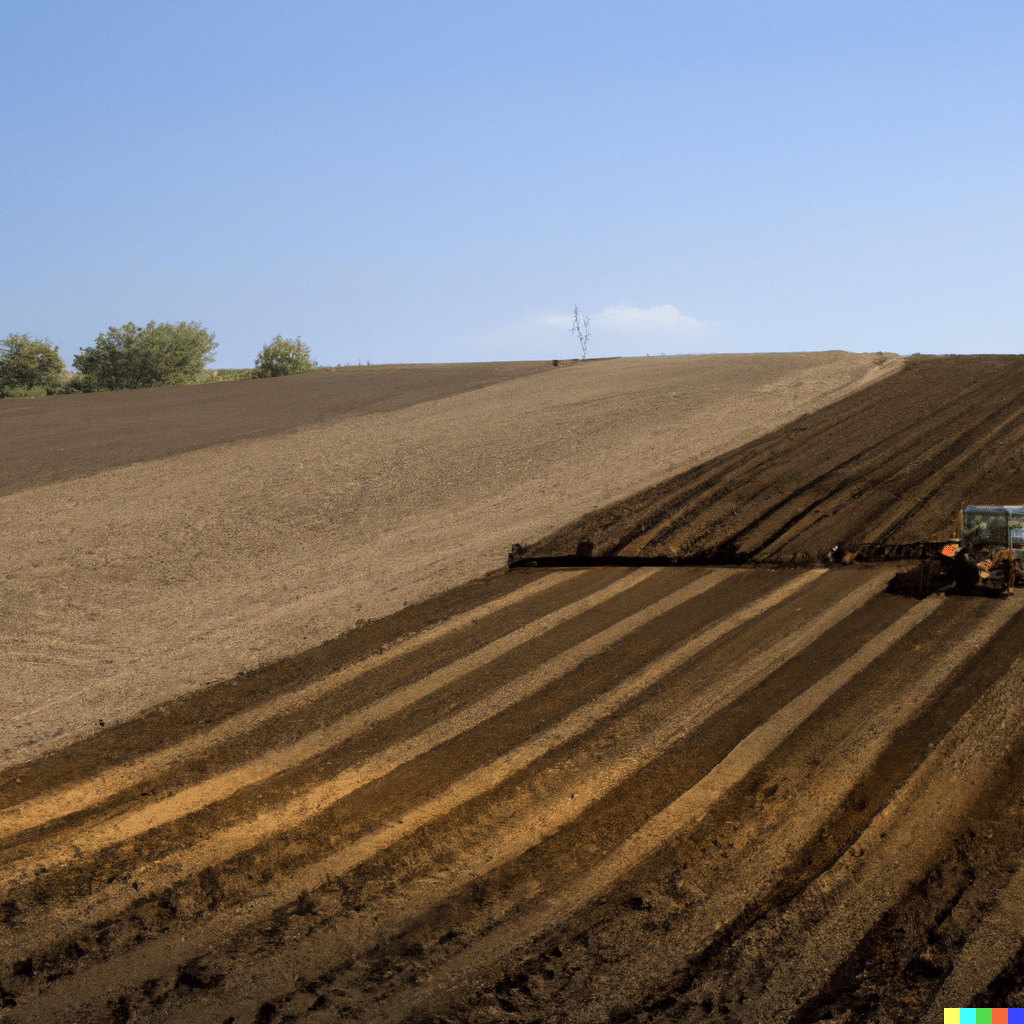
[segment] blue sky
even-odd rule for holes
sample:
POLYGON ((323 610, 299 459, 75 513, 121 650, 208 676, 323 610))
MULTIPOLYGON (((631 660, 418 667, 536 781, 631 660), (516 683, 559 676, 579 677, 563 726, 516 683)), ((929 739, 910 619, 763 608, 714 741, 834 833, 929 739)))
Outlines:
POLYGON ((569 330, 575 304, 591 317, 590 356, 769 351, 1023 352, 1020 311, 1024 268, 1024 3, 945 0, 577 3, 487 2, 52 2, 36 0, 9 6, 0 23, 3 165, 0 171, 0 338, 14 331, 51 339, 67 362, 111 325, 197 319, 217 335, 216 367, 248 367, 272 336, 301 337, 321 364, 567 358, 581 353, 569 330))

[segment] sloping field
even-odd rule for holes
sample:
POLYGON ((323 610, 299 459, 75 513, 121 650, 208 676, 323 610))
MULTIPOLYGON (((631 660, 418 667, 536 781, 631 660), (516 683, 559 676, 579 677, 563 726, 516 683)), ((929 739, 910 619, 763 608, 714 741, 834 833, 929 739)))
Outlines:
POLYGON ((1024 495, 1024 360, 1015 356, 910 357, 901 372, 618 503, 586 515, 523 550, 523 558, 575 556, 580 541, 592 543, 594 556, 651 557, 714 562, 816 563, 849 555, 871 558, 919 554, 921 542, 949 538, 959 509, 966 503, 1010 504, 1024 495))
MULTIPOLYGON (((918 601, 886 592, 895 567, 855 563, 830 568, 757 564, 516 569, 480 577, 378 617, 293 657, 191 692, 0 773, 0 1020, 110 1022, 519 1021, 935 1021, 944 1006, 1021 1004, 1024 999, 1024 653, 1021 593, 1005 598, 937 593, 918 601)), ((994 487, 976 500, 1017 501, 1020 495, 995 488, 1005 465, 994 429, 1012 437, 1016 419, 979 400, 956 417, 958 447, 939 454, 994 487)), ((914 450, 921 495, 943 494, 935 463, 914 450)), ((894 488, 888 507, 916 507, 908 477, 897 491, 878 463, 876 479, 894 488)), ((911 363, 919 390, 934 366, 952 359, 911 363)), ((800 430, 810 461, 829 443, 800 430)), ((1020 372, 1012 359, 996 366, 1003 379, 1020 372)), ((878 380, 870 390, 887 388, 907 371, 878 380)), ((738 536, 733 551, 763 551, 738 536)), ((808 504, 821 495, 794 480, 808 504)))
POLYGON ((238 441, 248 441, 364 415, 389 413, 553 369, 551 362, 526 362, 365 366, 259 380, 52 397, 44 402, 21 401, 0 403, 0 422, 6 442, 0 454, 0 495, 88 476, 121 467, 238 441))
POLYGON ((1019 600, 933 596, 917 602, 883 592, 891 570, 854 566, 829 570, 703 567, 517 571, 480 580, 355 631, 326 650, 206 690, 0 776, 0 1019, 16 1022, 511 1021, 936 1021, 943 1005, 1019 1005, 1024 996, 1021 938, 1024 787, 1024 687, 1019 600))
POLYGON ((0 618, 0 765, 22 761, 180 694, 328 642, 361 621, 373 619, 501 567, 515 539, 544 536, 561 524, 731 448, 899 368, 899 358, 836 353, 691 357, 435 367, 359 367, 289 378, 0 403, 0 476, 7 490, 0 499, 0 618))

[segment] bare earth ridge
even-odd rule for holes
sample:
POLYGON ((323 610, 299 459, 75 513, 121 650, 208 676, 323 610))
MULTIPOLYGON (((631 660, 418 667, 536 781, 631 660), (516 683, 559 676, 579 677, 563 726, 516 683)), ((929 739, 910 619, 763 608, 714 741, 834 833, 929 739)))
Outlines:
POLYGON ((321 644, 362 620, 376 618, 502 566, 512 543, 541 537, 565 522, 710 458, 889 374, 901 364, 897 356, 830 353, 618 359, 561 364, 475 364, 450 367, 357 367, 306 377, 0 403, 6 491, 0 499, 2 607, 0 654, 6 713, 0 723, 0 764, 19 761, 204 684, 321 644), (77 477, 31 487, 33 460, 44 478, 77 477))

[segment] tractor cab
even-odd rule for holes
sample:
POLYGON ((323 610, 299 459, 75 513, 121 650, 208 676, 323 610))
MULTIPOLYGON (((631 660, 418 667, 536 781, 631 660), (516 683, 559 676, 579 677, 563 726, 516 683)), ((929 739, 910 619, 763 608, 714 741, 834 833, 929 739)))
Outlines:
POLYGON ((1010 584, 1008 565, 1003 561, 993 563, 993 558, 1001 549, 1008 548, 1012 550, 1018 577, 1024 572, 1024 506, 990 506, 972 505, 962 511, 962 527, 954 558, 954 574, 958 590, 969 593, 977 585, 1005 592, 1010 584))

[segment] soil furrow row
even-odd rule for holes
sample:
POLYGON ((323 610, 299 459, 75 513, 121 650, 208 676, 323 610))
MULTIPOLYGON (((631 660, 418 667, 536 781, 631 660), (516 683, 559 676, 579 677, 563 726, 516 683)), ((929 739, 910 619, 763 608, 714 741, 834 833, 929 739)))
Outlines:
POLYGON ((931 1013, 942 1007, 976 1005, 973 1001, 976 996, 983 995, 1020 953, 1023 939, 1021 928, 1024 921, 1024 864, 1019 863, 1021 856, 1017 849, 1018 865, 1008 883, 994 898, 994 902, 963 948, 959 950, 955 965, 932 1002, 931 1013))
MULTIPOLYGON (((934 602, 922 602, 864 648, 858 658, 834 671, 752 733, 706 775, 631 835, 597 866, 567 885, 563 885, 537 905, 522 907, 509 924, 493 930, 445 967, 445 976, 428 990, 413 992, 389 1006, 387 1020, 401 1020, 419 1004, 439 999, 451 985, 472 981, 531 940, 553 929, 619 882, 680 833, 697 825, 714 804, 735 787, 836 691, 936 610, 934 602)), ((707 941, 722 922, 725 910, 710 892, 707 905, 701 908, 701 918, 713 918, 713 929, 696 942, 707 941)), ((669 739, 679 742, 700 726, 700 721, 676 729, 669 739)))
POLYGON ((808 983, 826 984, 874 923, 897 903, 951 843, 1001 765, 979 754, 987 737, 996 731, 1005 736, 1008 749, 1024 742, 1024 724, 1013 710, 1024 696, 1024 675, 1019 664, 1001 677, 961 718, 866 829, 855 848, 848 850, 829 871, 818 877, 786 911, 785 916, 806 935, 794 961, 772 978, 761 1007, 766 1020, 789 1021, 809 996, 808 983))
MULTIPOLYGON (((801 894, 808 882, 834 866, 842 855, 860 864, 867 853, 859 840, 872 819, 888 805, 891 793, 896 792, 922 760, 988 686, 971 684, 975 693, 963 693, 964 678, 970 679, 972 666, 1011 632, 1016 609, 1007 605, 986 608, 988 614, 973 622, 965 640, 944 651, 939 644, 943 636, 964 624, 965 605, 941 601, 940 611, 893 648, 879 666, 848 689, 847 700, 831 703, 825 716, 818 715, 787 744, 797 773, 788 786, 812 794, 835 792, 835 779, 848 776, 849 766, 870 765, 845 793, 833 795, 834 810, 822 820, 815 817, 822 800, 800 800, 784 824, 784 832, 798 831, 805 837, 792 849, 790 873, 782 875, 774 893, 761 901, 748 934, 739 933, 692 977, 695 985, 701 977, 731 978, 748 992, 763 990, 763 978, 776 968, 773 961, 765 961, 765 949, 780 942, 802 947, 813 923, 797 916, 784 928, 790 902, 801 894), (808 762, 799 748, 825 742, 825 752, 808 762), (956 709, 951 717, 942 707, 952 702, 956 709), (916 671, 906 671, 917 659, 916 671), (810 820, 813 832, 804 826, 810 820)), ((890 950, 889 931, 880 923, 876 939, 862 938, 863 947, 890 950)), ((894 912, 901 925, 909 925, 907 898, 894 912)), ((772 849, 771 832, 761 825, 759 848, 772 849)), ((815 1011, 812 999, 802 1020, 817 1020, 816 1012, 825 1013, 825 1002, 815 1011)), ((859 972, 862 960, 852 970, 859 972)))
POLYGON ((309 760, 319 753, 343 743, 348 738, 389 717, 461 677, 497 659, 510 650, 588 611, 621 592, 641 583, 657 570, 649 569, 638 571, 599 592, 566 606, 483 647, 450 661, 447 665, 327 727, 310 731, 299 741, 272 750, 232 770, 139 809, 126 811, 86 830, 76 830, 72 847, 66 848, 55 838, 49 838, 47 857, 39 859, 35 854, 4 866, 9 877, 16 877, 26 870, 29 862, 37 870, 40 865, 51 870, 185 816, 205 806, 224 800, 243 787, 254 786, 264 779, 309 760))
MULTIPOLYGON (((894 424, 889 436, 877 444, 879 460, 869 464, 859 453, 850 460, 850 471, 838 487, 837 497, 842 498, 844 517, 855 524, 853 531, 860 541, 866 528, 868 542, 885 540, 891 533, 901 513, 893 510, 887 486, 879 487, 880 469, 889 477, 895 473, 908 481, 908 487, 899 485, 893 489, 900 498, 909 493, 913 500, 926 494, 927 488, 921 480, 921 471, 930 472, 934 466, 944 467, 951 475, 970 455, 964 450, 968 437, 974 438, 977 425, 973 420, 966 423, 955 411, 948 423, 936 423, 934 418, 918 423, 913 429, 897 431, 894 424), (870 486, 858 485, 860 481, 870 481, 870 486), (941 439, 929 444, 935 436, 941 439)), ((781 548, 813 524, 808 524, 791 536, 782 533, 773 540, 772 547, 781 548)), ((1005 427, 1006 409, 1005 405, 987 418, 997 420, 996 433, 1005 427)), ((768 544, 759 544, 753 532, 747 542, 757 548, 762 557, 769 557, 768 544)), ((834 471, 829 471, 826 478, 835 476, 834 471)))
MULTIPOLYGON (((821 575, 820 571, 803 574, 778 588, 765 598, 754 602, 749 606, 722 622, 717 623, 685 644, 682 650, 673 655, 674 659, 684 661, 701 649, 717 641, 723 636, 737 628, 743 621, 747 621, 761 614, 773 604, 783 600, 804 587, 821 575)), ((313 869, 321 879, 325 870, 328 874, 344 869, 344 862, 347 858, 348 853, 336 855, 313 869)), ((307 877, 304 873, 290 888, 307 889, 318 881, 316 877, 307 877)), ((531 759, 539 756, 544 751, 539 751, 530 745, 531 759)), ((871 581, 864 592, 877 590, 875 581, 871 581)), ((151 967, 154 953, 146 956, 145 960, 151 967)), ((846 605, 837 609, 832 609, 833 613, 847 611, 846 605)), ((204 940, 197 934, 196 941, 201 949, 204 940)), ((857 603, 862 600, 862 595, 858 592, 857 603)), ((174 942, 175 950, 179 947, 174 942)), ((111 907, 104 908, 109 912, 111 907)), ((620 630, 623 634, 628 630, 620 630)), ((152 884, 150 879, 146 884, 152 884)), ((223 847, 220 852, 224 853, 223 847)))
MULTIPOLYGON (((743 507, 746 516, 740 523, 718 520, 726 532, 711 541, 706 530, 703 539, 675 538, 673 547, 691 550, 696 542, 706 549, 733 546, 745 554, 756 554, 758 560, 768 560, 812 526, 831 515, 836 508, 842 507, 845 520, 850 520, 857 503, 866 499, 878 503, 877 479, 882 471, 916 458, 922 443, 936 434, 945 434, 948 425, 929 421, 900 432, 892 425, 890 434, 869 446, 855 450, 848 458, 830 465, 826 459, 820 473, 794 489, 791 483, 799 478, 805 465, 814 465, 801 458, 800 465, 792 467, 792 476, 785 476, 782 459, 773 469, 785 488, 776 504, 766 509, 755 509, 739 490, 730 494, 727 507, 743 507), (826 493, 819 498, 815 496, 824 486, 826 493)), ((958 437, 967 429, 955 414, 950 418, 955 437, 947 437, 934 448, 959 451, 958 437)), ((747 483, 751 495, 757 492, 758 478, 752 474, 747 483)), ((872 513, 857 515, 856 522, 872 522, 872 513)), ((803 549, 816 557, 825 553, 806 544, 803 549)), ((687 523, 686 530, 696 529, 698 524, 687 523)))
MULTIPOLYGON (((79 911, 79 921, 100 920, 125 909, 135 898, 140 883, 149 891, 180 883, 182 879, 265 841, 270 836, 292 828, 360 789, 518 702, 583 661, 609 647, 640 624, 690 600, 721 582, 724 570, 701 574, 662 600, 609 627, 520 676, 510 679, 456 715, 446 716, 433 725, 378 752, 371 757, 308 787, 281 805, 264 807, 228 827, 223 827, 206 836, 205 829, 193 837, 182 856, 179 846, 148 837, 145 868, 133 879, 127 874, 116 891, 103 890, 79 911)), ((131 839, 130 831, 116 832, 108 835, 106 831, 88 848, 85 837, 75 837, 71 858, 64 861, 83 873, 91 890, 89 860, 79 866, 81 859, 74 851, 105 852, 106 873, 111 870, 110 845, 131 839)), ((39 876, 41 866, 48 875, 60 866, 47 846, 47 855, 31 854, 22 862, 32 866, 23 873, 39 876)), ((632 573, 633 585, 641 584, 656 569, 632 573)), ((7 894, 24 902, 32 897, 14 890, 7 894)), ((44 933, 47 925, 41 920, 34 928, 44 933)))
POLYGON ((1012 430, 1019 430, 1024 417, 1024 409, 1020 408, 1019 399, 1015 397, 997 410, 985 421, 996 420, 995 425, 979 436, 978 429, 980 425, 974 422, 970 431, 964 429, 953 445, 945 438, 920 454, 912 465, 901 467, 901 474, 914 486, 906 488, 898 502, 889 508, 883 517, 875 519, 865 534, 866 543, 875 543, 884 541, 897 532, 915 512, 929 502, 938 490, 959 474, 961 468, 987 448, 1000 436, 1007 437, 1012 430), (955 449, 955 454, 949 454, 951 448, 955 449))
MULTIPOLYGON (((718 861, 703 882, 693 869, 685 873, 686 913, 673 912, 670 931, 672 938, 671 960, 678 966, 721 935, 726 922, 758 913, 759 904, 772 905, 772 890, 781 884, 789 889, 796 858, 824 827, 835 809, 823 796, 814 807, 796 806, 801 815, 796 818, 781 805, 779 821, 773 832, 763 820, 743 853, 743 843, 735 850, 736 839, 729 841, 730 861, 718 861)), ((1003 608, 978 638, 955 657, 938 661, 930 672, 917 679, 917 692, 909 692, 896 716, 880 713, 876 722, 863 723, 852 717, 836 724, 834 732, 849 736, 849 747, 837 756, 847 773, 872 774, 887 744, 894 743, 901 725, 919 713, 929 694, 981 649, 1005 624, 1007 617, 1003 608)), ((821 728, 811 728, 811 721, 829 706, 828 691, 846 684, 857 669, 871 668, 870 678, 878 678, 887 657, 942 606, 936 599, 921 604, 872 641, 856 658, 854 666, 845 665, 815 685, 763 727, 765 735, 774 728, 809 730, 814 737, 822 736, 821 728), (802 716, 803 727, 793 721, 801 710, 812 712, 802 716), (882 659, 882 665, 872 666, 873 657, 882 659)), ((620 977, 634 979, 639 986, 638 1002, 645 985, 657 987, 657 976, 665 976, 664 952, 657 956, 659 929, 654 929, 651 950, 633 937, 634 954, 620 952, 615 970, 620 977)), ((824 769, 808 778, 806 769, 798 769, 793 793, 827 792, 834 769, 824 769)), ((730 775, 728 758, 701 783, 702 788, 722 772, 719 800, 727 799, 724 792, 732 781, 734 792, 742 788, 740 779, 730 775)), ((757 818, 756 809, 741 806, 721 813, 741 821, 757 818)), ((724 822, 720 822, 706 833, 708 854, 720 844, 724 822)), ((757 740, 754 732, 729 757, 738 757, 757 740)), ((849 790, 831 795, 837 806, 855 798, 849 790)), ((773 748, 784 758, 791 744, 784 738, 773 748)), ((633 884, 654 899, 645 883, 637 879, 633 884)), ((606 944, 621 950, 623 945, 610 937, 606 944)), ((766 949, 764 940, 755 948, 766 949)), ((678 863, 679 853, 669 860, 678 863)), ((767 791, 775 792, 778 782, 767 791)), ((600 905, 594 913, 601 917, 600 905)))
MULTIPOLYGON (((902 462, 918 450, 924 437, 934 436, 934 422, 898 432, 891 425, 889 435, 878 439, 872 444, 855 450, 849 457, 830 464, 827 458, 818 463, 801 458, 788 477, 782 496, 774 506, 758 512, 739 524, 728 524, 734 530, 716 542, 716 546, 739 545, 742 537, 742 550, 757 553, 760 558, 770 557, 771 549, 782 547, 791 533, 796 537, 807 527, 801 526, 822 500, 832 504, 845 495, 847 512, 854 496, 849 493, 852 487, 858 497, 873 493, 875 489, 858 485, 863 481, 877 479, 880 470, 902 462), (820 471, 809 481, 793 489, 793 485, 810 465, 820 471), (827 491, 821 500, 814 497, 824 485, 827 491)), ((730 503, 750 509, 741 493, 730 494, 730 503)), ((752 493, 756 493, 758 481, 755 475, 746 482, 752 493)), ((954 416, 950 418, 958 430, 965 429, 954 416)), ((781 473, 783 465, 775 466, 776 474, 781 473)), ((943 444, 950 445, 948 438, 943 444)))
MULTIPOLYGON (((273 834, 284 832, 351 793, 489 718, 569 671, 574 666, 605 649, 636 628, 641 622, 654 619, 676 606, 687 602, 720 582, 725 570, 702 574, 657 603, 639 611, 521 677, 456 716, 445 719, 433 727, 380 753, 371 760, 304 792, 280 808, 273 808, 232 828, 222 828, 211 837, 193 844, 183 857, 175 853, 166 858, 151 850, 145 873, 138 873, 134 884, 143 882, 149 891, 179 884, 184 878, 238 854, 273 834)), ((137 896, 125 877, 119 892, 104 895, 79 910, 78 922, 101 921, 126 909, 137 896)), ((736 617, 724 626, 718 624, 689 643, 689 653, 720 637, 723 628, 733 629, 744 617, 736 617)), ((32 944, 32 931, 44 935, 50 926, 46 921, 38 921, 16 939, 21 945, 32 944)), ((758 602, 748 614, 762 613, 767 601, 758 602)), ((807 585, 815 574, 789 584, 807 585)), ((649 573, 634 573, 638 584, 649 573)))
MULTIPOLYGON (((514 840, 500 827, 484 829, 485 843, 475 850, 463 845, 460 864, 447 866, 442 877, 428 882, 421 901, 409 900, 410 879, 402 880, 402 899, 386 914, 387 901, 375 900, 373 928, 352 929, 350 922, 325 930, 319 928, 306 939, 296 939, 286 957, 275 956, 258 963, 260 977, 280 977, 284 960, 299 951, 308 970, 321 972, 347 957, 355 956, 409 928, 411 919, 450 899, 473 879, 493 872, 582 816, 598 800, 627 781, 673 741, 678 721, 665 716, 658 727, 642 729, 643 748, 621 751, 613 763, 585 771, 592 779, 566 777, 562 796, 540 800, 533 794, 519 810, 505 814, 517 822, 514 840), (572 800, 563 795, 567 786, 574 790, 572 800)), ((316 895, 326 880, 342 875, 401 838, 412 835, 439 816, 496 787, 505 780, 616 712, 640 693, 685 664, 694 655, 697 644, 691 642, 657 660, 549 730, 458 783, 438 799, 404 816, 402 822, 388 827, 387 836, 371 835, 340 855, 318 863, 291 879, 290 889, 316 895)), ((840 601, 823 609, 795 636, 784 639, 744 664, 731 684, 734 692, 754 686, 790 655, 794 646, 802 647, 811 643, 878 591, 878 580, 870 580, 840 601)), ((217 996, 218 1004, 194 1022, 216 1021, 222 1006, 241 1005, 244 986, 229 986, 217 996)), ((690 715, 707 717, 725 699, 716 691, 713 704, 696 704, 690 715)), ((224 970, 223 953, 216 958, 219 972, 224 970)))
POLYGON ((50 823, 72 810, 77 812, 157 776, 198 755, 205 755, 211 746, 219 746, 250 731, 259 723, 279 717, 321 699, 330 691, 350 684, 362 674, 437 641, 449 640, 482 617, 505 611, 509 606, 534 600, 545 591, 565 582, 562 576, 551 574, 484 605, 478 606, 444 621, 413 636, 399 640, 394 647, 264 703, 251 710, 239 713, 199 735, 190 737, 150 755, 106 770, 54 793, 6 807, 0 812, 0 841, 8 841, 17 834, 44 823, 50 823))

